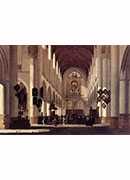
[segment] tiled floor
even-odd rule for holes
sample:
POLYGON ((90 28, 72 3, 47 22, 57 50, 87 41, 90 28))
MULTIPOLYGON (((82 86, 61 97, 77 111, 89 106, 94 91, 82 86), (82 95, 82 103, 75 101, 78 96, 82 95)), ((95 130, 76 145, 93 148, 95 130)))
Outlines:
POLYGON ((79 124, 73 125, 68 124, 66 125, 60 125, 56 126, 52 125, 43 125, 33 124, 31 127, 31 129, 0 129, 0 134, 7 135, 42 135, 119 135, 128 135, 130 134, 130 130, 126 129, 114 129, 110 128, 108 124, 97 124, 93 125, 93 127, 82 125, 77 125, 79 124))

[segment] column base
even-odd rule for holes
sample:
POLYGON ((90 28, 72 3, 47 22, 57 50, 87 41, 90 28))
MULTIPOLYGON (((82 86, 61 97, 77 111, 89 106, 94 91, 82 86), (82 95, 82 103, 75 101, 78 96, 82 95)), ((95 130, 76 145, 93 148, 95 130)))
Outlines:
POLYGON ((106 123, 111 125, 111 122, 110 117, 101 117, 101 123, 106 123))
POLYGON ((119 128, 130 128, 130 114, 120 114, 119 121, 119 128))
POLYGON ((119 118, 117 117, 109 117, 110 126, 113 128, 119 128, 119 118))
POLYGON ((29 129, 30 127, 30 120, 29 119, 25 119, 25 118, 20 119, 17 117, 11 117, 10 126, 9 128, 14 129, 29 129))
POLYGON ((128 114, 128 128, 130 128, 130 114, 128 114))
POLYGON ((101 117, 101 122, 106 123, 110 125, 110 127, 115 128, 119 128, 119 118, 117 117, 101 117))
POLYGON ((103 118, 100 117, 98 118, 96 118, 95 123, 100 124, 101 124, 101 119, 103 118))
POLYGON ((0 129, 4 129, 5 128, 5 124, 4 121, 5 123, 4 115, 0 115, 0 129))
POLYGON ((128 115, 124 114, 120 114, 119 118, 117 117, 102 117, 101 120, 102 122, 110 124, 111 127, 114 128, 122 128, 127 129, 125 128, 130 128, 130 113, 129 115, 127 114, 128 115))
POLYGON ((31 122, 31 124, 38 124, 38 117, 36 116, 37 117, 32 117, 30 118, 31 122))

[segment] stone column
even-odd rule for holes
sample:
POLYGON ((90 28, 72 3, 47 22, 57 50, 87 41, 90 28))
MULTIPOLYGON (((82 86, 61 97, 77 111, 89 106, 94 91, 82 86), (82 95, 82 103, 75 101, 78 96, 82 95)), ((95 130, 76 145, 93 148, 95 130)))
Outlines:
POLYGON ((33 117, 34 111, 33 100, 32 93, 32 89, 34 86, 34 68, 33 59, 31 56, 29 59, 30 63, 30 67, 29 71, 30 75, 29 76, 30 80, 29 91, 29 106, 30 112, 29 110, 29 115, 31 119, 30 118, 31 122, 32 125, 33 121, 33 117))
POLYGON ((4 128, 5 118, 6 113, 5 115, 5 109, 6 103, 4 98, 5 96, 5 87, 0 81, 0 104, 1 102, 0 111, 0 128, 4 128))
MULTIPOLYGON (((40 87, 40 64, 39 64, 38 54, 34 57, 34 86, 38 88, 40 87)), ((38 53, 38 52, 37 52, 38 53)))
MULTIPOLYGON (((97 52, 96 63, 96 67, 98 68, 96 68, 98 83, 98 90, 101 89, 102 89, 102 66, 101 51, 101 46, 97 46, 97 52)), ((99 111, 99 116, 102 117, 102 106, 101 102, 98 103, 99 111)))
POLYGON ((10 99, 10 84, 9 80, 3 80, 1 81, 0 82, 0 98, 1 102, 0 111, 0 128, 9 128, 10 122, 10 103, 9 105, 10 99), (2 118, 2 122, 1 120, 2 118))
POLYGON ((119 47, 117 46, 112 45, 111 48, 111 123, 112 127, 116 127, 116 128, 118 127, 118 123, 119 109, 119 47))
POLYGON ((48 102, 46 102, 47 114, 47 116, 50 116, 50 108, 49 110, 50 106, 50 103, 48 102))
POLYGON ((130 65, 128 61, 126 64, 126 66, 124 70, 121 70, 120 77, 120 110, 119 127, 122 128, 126 128, 130 127, 130 73, 129 69, 130 71, 130 65))
POLYGON ((11 120, 17 119, 16 118, 18 114, 18 101, 15 95, 16 91, 15 93, 14 87, 17 83, 17 46, 15 45, 11 45, 10 48, 10 114, 11 120))
POLYGON ((48 102, 44 101, 44 116, 47 116, 47 103, 48 102))
POLYGON ((120 89, 119 104, 120 102, 119 110, 120 114, 119 123, 119 128, 124 128, 128 126, 128 117, 127 119, 128 111, 128 105, 127 101, 128 103, 127 90, 127 84, 126 79, 123 79, 123 77, 120 81, 120 89))
MULTIPOLYGON (((39 89, 40 85, 40 69, 39 65, 40 66, 39 62, 38 51, 38 46, 35 46, 33 45, 28 47, 28 52, 31 58, 32 58, 33 70, 33 87, 35 87, 39 89)), ((38 122, 38 118, 37 118, 39 113, 38 110, 36 106, 33 106, 33 110, 32 113, 33 111, 33 116, 31 122, 33 123, 31 124, 36 123, 38 122)))
POLYGON ((41 111, 44 117, 45 114, 44 111, 44 101, 42 101, 42 104, 41 111))
MULTIPOLYGON (((108 90, 112 89, 110 87, 110 51, 109 46, 105 46, 104 52, 102 56, 102 69, 103 67, 102 72, 103 72, 102 75, 102 85, 103 83, 102 89, 106 89, 108 90)), ((109 103, 106 108, 102 108, 103 112, 103 116, 102 114, 105 123, 109 123, 110 111, 110 103, 109 103)))
POLYGON ((127 97, 127 104, 126 104, 128 108, 127 109, 127 122, 129 122, 125 125, 128 125, 126 126, 130 128, 130 79, 127 79, 127 91, 126 89, 127 97))
MULTIPOLYGON (((111 64, 110 51, 110 46, 107 46, 106 52, 107 62, 107 89, 111 91, 111 64)), ((109 123, 109 118, 111 115, 111 104, 109 103, 107 107, 107 119, 109 123)))
POLYGON ((9 128, 10 122, 10 108, 11 108, 9 103, 10 101, 10 83, 11 82, 7 81, 5 83, 5 116, 6 114, 5 121, 5 128, 9 128))
POLYGON ((130 111, 130 85, 129 74, 128 76, 129 72, 129 68, 127 65, 127 68, 123 74, 123 72, 121 73, 120 86, 120 111, 119 126, 121 128, 127 128, 129 127, 130 111))
MULTIPOLYGON (((108 60, 105 53, 102 55, 102 89, 105 90, 103 89, 108 89, 107 87, 107 83, 108 73, 107 75, 108 71, 108 60)), ((106 108, 102 108, 102 122, 105 123, 106 123, 107 117, 107 106, 106 108)))

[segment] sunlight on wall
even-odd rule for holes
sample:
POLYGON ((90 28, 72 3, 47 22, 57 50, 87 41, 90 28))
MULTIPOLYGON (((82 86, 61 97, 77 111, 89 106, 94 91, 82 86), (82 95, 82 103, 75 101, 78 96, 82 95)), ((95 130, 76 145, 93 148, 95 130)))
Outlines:
POLYGON ((102 112, 101 101, 100 103, 99 101, 97 106, 99 107, 99 116, 101 117, 102 116, 102 112))
POLYGON ((50 105, 51 104, 47 103, 47 116, 51 115, 50 114, 50 110, 49 109, 50 105))
POLYGON ((107 117, 107 112, 106 108, 104 108, 106 109, 102 108, 102 115, 103 117, 107 117))
POLYGON ((48 49, 48 59, 51 60, 51 46, 49 44, 48 49))
POLYGON ((62 108, 58 107, 57 108, 56 114, 59 116, 61 116, 61 109, 62 108))
POLYGON ((46 45, 42 45, 42 48, 45 49, 46 49, 46 45))
POLYGON ((81 94, 83 97, 87 97, 87 87, 86 87, 83 85, 81 85, 81 94))
POLYGON ((42 106, 41 111, 42 109, 43 116, 45 116, 45 110, 44 105, 45 107, 45 103, 46 102, 42 101, 42 106))
POLYGON ((55 54, 53 54, 53 67, 55 70, 55 54))

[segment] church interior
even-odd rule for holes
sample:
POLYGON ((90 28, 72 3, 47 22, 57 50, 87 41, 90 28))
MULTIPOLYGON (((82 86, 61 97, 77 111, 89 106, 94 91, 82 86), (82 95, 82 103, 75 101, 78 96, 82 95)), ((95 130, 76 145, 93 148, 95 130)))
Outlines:
POLYGON ((57 134, 59 129, 63 135, 65 132, 72 133, 69 131, 79 128, 74 134, 80 134, 90 132, 90 130, 93 135, 93 131, 97 133, 96 129, 100 128, 98 134, 103 131, 107 134, 113 133, 114 131, 120 133, 126 130, 129 134, 130 126, 130 46, 124 45, 0 45, 0 127, 0 131, 4 130, 5 131, 13 129, 25 129, 29 130, 32 129, 49 130, 57 134))

